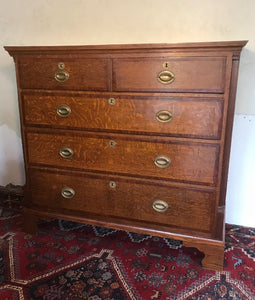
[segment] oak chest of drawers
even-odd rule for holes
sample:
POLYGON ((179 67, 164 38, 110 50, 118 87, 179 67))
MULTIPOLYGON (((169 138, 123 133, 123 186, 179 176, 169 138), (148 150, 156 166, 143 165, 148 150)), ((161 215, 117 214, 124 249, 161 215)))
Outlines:
POLYGON ((37 218, 58 218, 182 240, 185 246, 196 247, 205 254, 202 264, 206 268, 221 269, 223 264, 224 242, 224 211, 228 164, 240 52, 246 41, 209 43, 88 46, 29 47, 4 47, 15 59, 18 88, 20 115, 26 173, 25 206, 24 211, 25 229, 31 231, 37 218))

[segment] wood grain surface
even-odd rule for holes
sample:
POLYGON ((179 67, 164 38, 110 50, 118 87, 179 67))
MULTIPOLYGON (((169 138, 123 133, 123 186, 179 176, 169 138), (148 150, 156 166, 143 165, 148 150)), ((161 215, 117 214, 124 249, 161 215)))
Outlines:
POLYGON ((181 239, 186 246, 198 248, 206 254, 201 264, 206 268, 222 270, 224 255, 224 223, 226 187, 240 53, 247 41, 231 41, 203 43, 111 45, 14 47, 4 47, 14 59, 16 68, 22 138, 26 175, 24 219, 24 230, 36 232, 35 222, 40 218, 58 218, 146 234, 151 234, 169 238, 181 239), (58 112, 61 105, 66 106, 69 115, 63 116, 58 112), (55 76, 60 69, 66 82, 59 82, 55 76), (165 81, 168 75, 172 80, 163 83, 159 79, 161 72, 165 81), (71 198, 62 192, 67 188, 72 189, 71 198), (72 155, 68 158, 60 154, 66 153, 66 147, 72 155), (157 208, 167 208, 157 212, 157 208))
POLYGON ((219 139, 221 135, 223 107, 223 101, 221 97, 216 98, 212 97, 196 98, 176 96, 154 96, 150 94, 147 96, 129 95, 122 95, 114 93, 110 94, 97 93, 92 95, 88 94, 72 94, 68 95, 64 94, 44 93, 28 93, 23 94, 24 116, 26 125, 33 125, 52 126, 58 128, 72 128, 93 130, 155 134, 169 136, 191 137, 211 139, 219 139), (66 105, 70 108, 71 112, 68 117, 62 117, 57 114, 57 108, 61 105, 66 105), (161 122, 156 118, 157 114, 162 111, 171 114, 172 118, 169 122, 161 122), (113 97, 114 105, 110 102, 113 97))

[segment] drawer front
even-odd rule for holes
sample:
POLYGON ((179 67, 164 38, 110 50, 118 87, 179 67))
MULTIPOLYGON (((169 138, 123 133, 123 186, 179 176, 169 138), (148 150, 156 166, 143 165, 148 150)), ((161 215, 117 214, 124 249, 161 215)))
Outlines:
POLYGON ((113 89, 117 91, 167 91, 176 92, 180 91, 187 92, 206 92, 223 93, 225 88, 226 62, 226 57, 165 57, 161 58, 113 59, 113 89))
POLYGON ((125 96, 115 95, 111 96, 98 94, 92 95, 87 95, 71 94, 67 96, 62 94, 49 94, 29 93, 23 95, 24 118, 27 125, 38 125, 73 128, 98 129, 106 131, 138 132, 143 133, 153 133, 168 136, 181 136, 216 139, 220 137, 221 130, 223 103, 221 98, 192 98, 137 96, 125 96))
POLYGON ((124 174, 132 174, 138 176, 152 177, 170 179, 180 181, 195 182, 204 184, 215 185, 216 181, 216 170, 218 163, 218 145, 214 144, 198 143, 190 143, 172 142, 167 139, 162 141, 154 138, 141 138, 129 137, 118 135, 109 135, 111 136, 99 135, 95 136, 91 135, 84 136, 78 135, 58 135, 43 133, 35 133, 29 132, 27 137, 29 160, 30 164, 42 164, 67 168, 71 168, 91 170, 124 174))
POLYGON ((109 86, 109 65, 107 59, 73 59, 60 56, 56 58, 29 58, 25 57, 19 58, 18 64, 19 72, 19 80, 21 88, 38 89, 46 89, 93 90, 107 91, 109 86))
POLYGON ((32 204, 61 212, 61 210, 76 211, 92 213, 123 218, 125 219, 145 221, 152 223, 164 224, 177 227, 203 231, 210 231, 213 214, 215 208, 214 203, 215 193, 211 191, 207 191, 185 188, 183 189, 150 183, 150 184, 129 179, 129 180, 101 176, 101 177, 72 174, 48 173, 46 171, 32 170, 30 187, 32 204))

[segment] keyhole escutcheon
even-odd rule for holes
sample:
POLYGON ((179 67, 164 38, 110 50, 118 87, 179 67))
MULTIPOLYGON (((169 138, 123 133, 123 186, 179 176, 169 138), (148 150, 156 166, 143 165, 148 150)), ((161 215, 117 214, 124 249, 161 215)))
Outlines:
POLYGON ((168 68, 169 66, 169 62, 164 62, 163 64, 163 68, 168 68))

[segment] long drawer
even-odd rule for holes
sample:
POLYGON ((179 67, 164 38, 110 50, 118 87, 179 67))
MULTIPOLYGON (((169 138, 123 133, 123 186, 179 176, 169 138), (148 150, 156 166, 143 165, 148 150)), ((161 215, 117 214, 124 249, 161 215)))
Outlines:
POLYGON ((85 133, 71 133, 64 132, 56 134, 44 132, 45 131, 35 132, 27 132, 28 155, 30 164, 39 164, 69 168, 126 174, 132 174, 136 176, 140 176, 162 178, 180 181, 202 183, 200 184, 216 185, 217 175, 219 147, 216 143, 180 142, 169 139, 162 139, 154 137, 138 137, 126 135, 85 133))
POLYGON ((89 90, 108 91, 110 82, 108 74, 110 65, 108 59, 98 58, 81 58, 77 59, 65 56, 63 57, 60 56, 48 58, 37 57, 32 59, 28 56, 23 56, 19 58, 18 65, 20 87, 26 89, 26 88, 33 89, 79 90, 89 90))
POLYGON ((166 56, 161 58, 131 58, 113 59, 113 90, 120 91, 166 91, 177 92, 181 91, 186 92, 206 92, 223 93, 225 89, 226 66, 227 62, 226 57, 195 56, 179 57, 170 57, 166 56))
POLYGON ((28 125, 40 125, 57 127, 80 128, 109 131, 133 132, 158 134, 168 136, 181 136, 216 139, 220 137, 222 126, 223 99, 216 97, 194 98, 162 96, 154 96, 150 95, 146 96, 113 94, 113 96, 102 94, 80 94, 70 93, 69 95, 52 93, 29 93, 24 93, 22 97, 23 101, 25 123, 28 125))
POLYGON ((215 191, 198 189, 173 187, 156 183, 108 176, 88 175, 76 173, 42 171, 35 169, 31 169, 30 186, 31 196, 30 198, 31 204, 44 208, 56 210, 60 213, 63 210, 71 212, 75 211, 99 214, 107 216, 112 216, 127 219, 145 221, 152 223, 164 224, 170 226, 184 228, 206 232, 211 229, 213 215, 215 207, 215 191))

